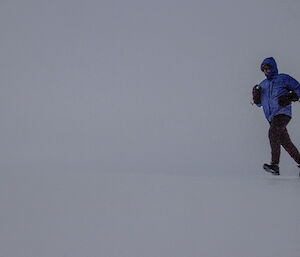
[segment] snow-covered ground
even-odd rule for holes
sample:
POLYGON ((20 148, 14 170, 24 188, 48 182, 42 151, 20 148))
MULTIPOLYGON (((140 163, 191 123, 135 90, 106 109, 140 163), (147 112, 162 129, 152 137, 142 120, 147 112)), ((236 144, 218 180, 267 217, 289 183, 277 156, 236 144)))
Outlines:
POLYGON ((300 187, 300 180, 293 176, 274 177, 263 173, 253 176, 222 176, 187 176, 160 174, 116 173, 84 172, 54 172, 5 173, 0 182, 1 223, 0 240, 0 256, 9 257, 94 257, 98 256, 109 257, 197 257, 201 256, 214 257, 251 257, 255 256, 266 257, 300 257, 300 207, 299 203, 300 187))

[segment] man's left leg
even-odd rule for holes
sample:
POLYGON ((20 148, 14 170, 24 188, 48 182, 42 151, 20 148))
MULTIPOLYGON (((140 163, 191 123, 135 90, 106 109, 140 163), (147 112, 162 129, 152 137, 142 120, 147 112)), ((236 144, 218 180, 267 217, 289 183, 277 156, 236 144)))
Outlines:
POLYGON ((300 154, 298 150, 294 144, 292 142, 288 133, 287 129, 285 127, 285 129, 282 133, 280 137, 280 142, 283 147, 295 161, 299 164, 300 164, 300 154))

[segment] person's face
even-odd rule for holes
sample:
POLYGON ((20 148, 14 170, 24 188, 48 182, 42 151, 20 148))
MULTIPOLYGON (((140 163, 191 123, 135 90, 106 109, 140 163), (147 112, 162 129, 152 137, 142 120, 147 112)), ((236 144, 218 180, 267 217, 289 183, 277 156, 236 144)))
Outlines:
POLYGON ((269 65, 264 65, 262 68, 263 73, 264 71, 265 76, 268 76, 271 71, 271 69, 269 65))

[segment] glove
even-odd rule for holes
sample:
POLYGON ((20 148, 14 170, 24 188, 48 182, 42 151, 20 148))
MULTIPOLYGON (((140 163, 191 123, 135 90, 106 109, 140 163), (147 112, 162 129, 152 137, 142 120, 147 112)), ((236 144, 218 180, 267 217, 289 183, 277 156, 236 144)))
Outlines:
POLYGON ((290 92, 286 95, 281 95, 278 100, 279 105, 282 107, 284 107, 290 105, 292 101, 294 102, 299 100, 299 96, 293 91, 288 91, 290 92))
POLYGON ((256 104, 260 104, 261 102, 261 88, 257 85, 256 84, 253 88, 252 93, 253 98, 253 102, 256 104))
POLYGON ((293 91, 290 91, 289 93, 289 97, 291 101, 295 102, 299 100, 299 96, 293 91))

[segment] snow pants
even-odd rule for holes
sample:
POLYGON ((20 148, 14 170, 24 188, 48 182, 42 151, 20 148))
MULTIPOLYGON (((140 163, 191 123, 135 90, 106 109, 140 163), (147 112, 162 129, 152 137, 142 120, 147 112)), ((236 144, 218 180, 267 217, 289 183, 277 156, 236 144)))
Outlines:
POLYGON ((279 164, 281 145, 297 163, 300 164, 300 154, 298 150, 292 142, 289 136, 288 132, 286 128, 291 119, 291 117, 287 115, 281 114, 280 115, 276 115, 270 123, 269 134, 268 132, 270 142, 272 159, 271 163, 274 164, 279 164))

